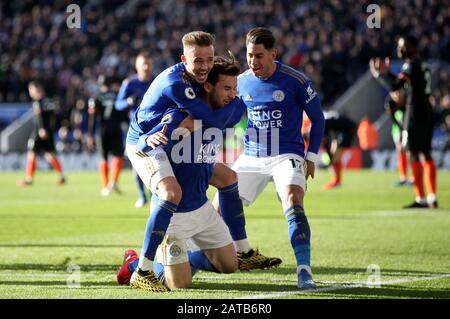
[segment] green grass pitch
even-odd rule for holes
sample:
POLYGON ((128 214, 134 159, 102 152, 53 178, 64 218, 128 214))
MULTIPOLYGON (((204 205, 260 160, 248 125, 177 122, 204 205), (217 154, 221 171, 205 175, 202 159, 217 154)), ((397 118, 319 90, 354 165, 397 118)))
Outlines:
POLYGON ((329 177, 325 170, 318 171, 315 180, 309 182, 305 205, 312 231, 312 270, 319 289, 301 293, 296 289, 295 261, 287 236, 287 225, 271 183, 253 206, 246 209, 247 231, 252 245, 259 248, 262 253, 280 257, 284 260, 280 268, 264 271, 240 272, 228 275, 200 272, 194 278, 192 289, 174 291, 162 294, 145 292, 115 284, 115 273, 121 263, 123 253, 126 248, 140 249, 144 229, 148 213, 147 209, 135 209, 133 205, 136 195, 131 173, 127 169, 121 177, 121 187, 125 194, 102 198, 99 193, 99 178, 95 172, 67 172, 68 184, 61 187, 56 185, 56 176, 51 172, 37 172, 34 186, 24 189, 15 186, 15 181, 22 173, 0 173, 0 298, 279 298, 450 298, 450 171, 438 171, 438 196, 440 208, 436 210, 403 210, 399 208, 413 200, 413 189, 392 187, 397 177, 395 172, 345 171, 343 188, 324 192, 319 188, 329 177), (78 273, 80 280, 79 288, 66 284, 77 278, 78 273), (79 272, 70 273, 71 264, 79 268, 79 272), (374 272, 367 271, 368 265, 375 265, 374 272))

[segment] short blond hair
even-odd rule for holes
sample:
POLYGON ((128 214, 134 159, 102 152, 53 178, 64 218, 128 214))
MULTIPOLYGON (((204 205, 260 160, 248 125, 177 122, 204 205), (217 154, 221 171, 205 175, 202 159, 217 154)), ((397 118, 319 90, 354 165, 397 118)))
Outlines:
POLYGON ((193 31, 184 35, 182 39, 183 47, 183 49, 188 46, 199 46, 203 47, 207 46, 214 45, 215 41, 215 36, 212 34, 202 31, 193 31))

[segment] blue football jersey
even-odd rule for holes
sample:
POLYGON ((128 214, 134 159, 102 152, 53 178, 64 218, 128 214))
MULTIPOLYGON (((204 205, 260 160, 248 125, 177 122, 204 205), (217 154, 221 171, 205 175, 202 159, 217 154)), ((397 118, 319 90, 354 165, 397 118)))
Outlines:
MULTIPOLYGON (((206 194, 212 174, 217 151, 220 146, 218 141, 213 138, 204 138, 203 130, 199 130, 179 140, 177 144, 172 141, 167 145, 163 147, 170 161, 175 176, 182 190, 182 198, 177 208, 177 212, 189 212, 197 209, 204 205, 208 199, 206 194), (176 147, 181 145, 185 147, 176 147), (197 141, 193 140, 197 137, 197 141)), ((160 130, 164 124, 168 125, 167 135, 170 136, 182 121, 188 114, 179 110, 178 108, 170 108, 164 115, 163 119, 160 124, 155 127, 154 131, 160 130)), ((142 137, 140 141, 145 140, 142 137)))
POLYGON ((174 106, 186 112, 195 119, 202 120, 204 125, 223 129, 234 108, 226 106, 217 110, 212 110, 208 106, 201 98, 203 94, 203 90, 202 86, 192 81, 186 72, 184 64, 180 63, 165 70, 157 76, 148 89, 141 103, 132 118, 127 137, 127 144, 135 145, 141 135, 148 133, 161 121, 163 116, 167 109, 174 106))
POLYGON ((127 98, 134 97, 135 101, 135 105, 131 106, 132 110, 136 110, 146 92, 153 80, 152 78, 148 81, 140 81, 137 76, 137 73, 128 78, 123 81, 116 99, 115 106, 116 110, 123 110, 128 108, 127 98))
POLYGON ((249 69, 238 77, 238 91, 247 108, 248 119, 247 130, 244 140, 244 153, 251 156, 262 157, 288 153, 293 153, 301 156, 305 156, 304 142, 301 133, 303 110, 312 121, 311 136, 307 159, 315 160, 320 146, 324 128, 324 119, 319 98, 310 80, 300 72, 276 61, 276 70, 268 79, 261 79, 257 77, 249 69))

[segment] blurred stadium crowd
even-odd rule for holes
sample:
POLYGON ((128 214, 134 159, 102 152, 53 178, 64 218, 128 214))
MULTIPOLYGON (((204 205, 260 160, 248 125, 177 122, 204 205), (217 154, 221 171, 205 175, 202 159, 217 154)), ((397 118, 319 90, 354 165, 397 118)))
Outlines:
MULTIPOLYGON (((180 39, 184 33, 193 30, 204 30, 216 34, 216 50, 219 55, 231 49, 245 67, 245 33, 254 26, 267 26, 273 30, 278 40, 279 60, 301 70, 312 79, 326 109, 367 69, 369 58, 376 56, 388 56, 395 58, 395 35, 406 32, 415 35, 419 40, 420 55, 426 60, 438 60, 450 64, 450 7, 447 1, 427 0, 376 2, 382 6, 381 29, 367 29, 366 20, 369 14, 365 10, 371 1, 357 0, 280 1, 232 0, 211 1, 203 0, 163 0, 141 1, 93 0, 75 1, 81 8, 81 29, 69 29, 66 24, 66 8, 73 1, 0 1, 0 102, 30 102, 26 85, 33 78, 42 79, 47 86, 48 95, 53 96, 58 107, 60 140, 71 135, 71 146, 58 146, 59 150, 82 150, 87 115, 87 100, 96 93, 98 74, 114 75, 119 82, 134 72, 134 56, 144 48, 152 54, 154 75, 180 60, 180 39)), ((449 68, 442 68, 433 90, 433 102, 444 132, 450 132, 450 114, 449 68)))

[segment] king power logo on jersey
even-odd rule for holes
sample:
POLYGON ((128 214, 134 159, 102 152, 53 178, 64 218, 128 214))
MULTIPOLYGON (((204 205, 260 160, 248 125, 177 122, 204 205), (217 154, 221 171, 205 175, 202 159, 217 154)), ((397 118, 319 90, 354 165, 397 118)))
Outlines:
POLYGON ((253 110, 248 112, 248 117, 250 121, 249 123, 254 127, 259 129, 280 128, 283 126, 282 120, 283 112, 277 109, 273 110, 266 110, 256 106, 253 110))

